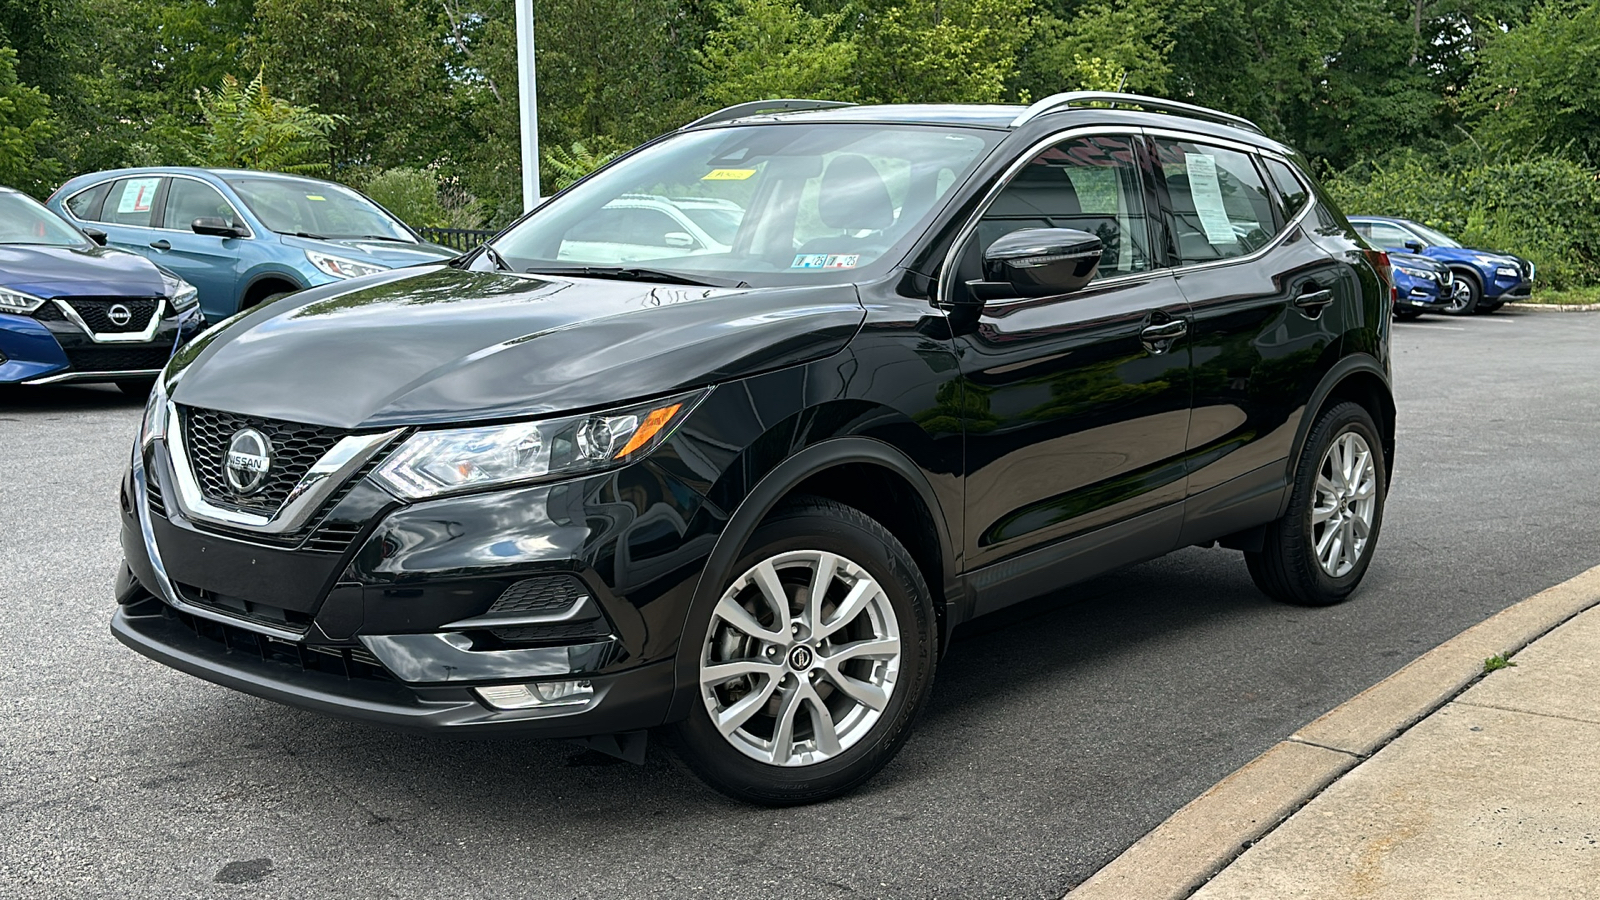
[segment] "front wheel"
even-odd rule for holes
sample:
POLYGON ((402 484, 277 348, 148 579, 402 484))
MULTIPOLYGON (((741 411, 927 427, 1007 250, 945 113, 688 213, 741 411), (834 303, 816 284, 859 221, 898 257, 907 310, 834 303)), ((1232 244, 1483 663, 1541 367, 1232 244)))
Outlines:
POLYGON ((1445 314, 1456 316, 1470 315, 1475 312, 1484 295, 1482 289, 1474 276, 1464 273, 1458 272, 1453 283, 1452 293, 1448 305, 1439 310, 1445 314))
POLYGON ((735 798, 776 807, 809 803, 841 795, 857 787, 889 762, 906 738, 931 686, 936 660, 935 620, 931 595, 911 556, 893 535, 862 512, 827 499, 807 498, 785 505, 757 530, 698 639, 698 699, 688 719, 676 727, 682 758, 706 783, 735 798))
POLYGON ((1387 489, 1386 465, 1376 425, 1367 410, 1354 402, 1343 402, 1324 412, 1310 431, 1296 473, 1287 514, 1267 526, 1261 551, 1245 553, 1249 571, 1257 587, 1273 598, 1298 605, 1317 606, 1339 603, 1353 593, 1368 569, 1379 535, 1387 489))

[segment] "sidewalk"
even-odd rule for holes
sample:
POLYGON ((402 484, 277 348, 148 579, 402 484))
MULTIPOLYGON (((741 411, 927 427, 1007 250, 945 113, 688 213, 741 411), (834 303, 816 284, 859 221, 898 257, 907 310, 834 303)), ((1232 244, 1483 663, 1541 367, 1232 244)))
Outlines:
POLYGON ((1493 672, 1340 779, 1194 894, 1194 900, 1286 900, 1290 898, 1600 898, 1600 609, 1591 609, 1514 655, 1514 666, 1493 672))
POLYGON ((1519 603, 1457 636, 1283 741, 1189 804, 1067 895, 1067 900, 1369 900, 1441 900, 1493 898, 1600 898, 1600 571, 1598 567, 1519 603), (1485 656, 1512 651, 1510 666, 1483 674, 1485 656))

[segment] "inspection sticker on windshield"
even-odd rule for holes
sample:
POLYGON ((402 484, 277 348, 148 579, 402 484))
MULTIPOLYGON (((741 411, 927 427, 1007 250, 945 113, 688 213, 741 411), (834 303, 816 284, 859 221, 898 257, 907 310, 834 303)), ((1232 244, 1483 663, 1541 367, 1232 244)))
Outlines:
POLYGON ((152 178, 132 179, 126 182, 123 192, 119 200, 117 210, 118 214, 150 212, 153 198, 160 181, 158 177, 152 178))
POLYGON ((325 202, 325 197, 321 195, 316 195, 309 194, 305 195, 306 199, 314 201, 321 201, 325 202))
POLYGON ((1209 154, 1195 153, 1185 153, 1185 161, 1191 194, 1202 229, 1208 241, 1214 245, 1223 244, 1235 244, 1237 240, 1227 213, 1221 191, 1215 158, 1209 154))
POLYGON ((828 255, 824 268, 853 268, 857 266, 859 259, 859 255, 853 254, 849 255, 828 255))
POLYGON ((790 268, 805 269, 821 268, 825 267, 828 257, 826 254, 800 254, 795 256, 790 268))
POLYGON ((714 169, 701 179, 710 181, 719 180, 747 180, 756 174, 757 169, 714 169))

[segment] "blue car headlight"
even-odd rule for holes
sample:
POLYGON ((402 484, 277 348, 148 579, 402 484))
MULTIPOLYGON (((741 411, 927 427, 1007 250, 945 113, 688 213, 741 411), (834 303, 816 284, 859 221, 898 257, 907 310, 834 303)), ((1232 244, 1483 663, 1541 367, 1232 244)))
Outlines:
POLYGON ((22 292, 0 288, 0 312, 25 313, 31 313, 44 303, 43 299, 22 292))
POLYGON ((192 307, 198 302, 198 292, 196 287, 180 277, 163 271, 162 275, 167 298, 175 311, 183 311, 192 307))
POLYGON ((1395 266, 1397 270, 1414 279, 1429 281, 1437 281, 1438 277, 1437 273, 1427 270, 1418 269, 1402 266, 1395 266))
POLYGON ((335 278, 346 279, 379 273, 388 270, 387 266, 366 263, 330 255, 308 249, 304 251, 308 261, 321 272, 335 278))
POLYGON ((1495 270, 1496 276, 1502 278, 1515 278, 1520 279, 1521 275, 1521 271, 1517 267, 1509 266, 1497 266, 1495 270))

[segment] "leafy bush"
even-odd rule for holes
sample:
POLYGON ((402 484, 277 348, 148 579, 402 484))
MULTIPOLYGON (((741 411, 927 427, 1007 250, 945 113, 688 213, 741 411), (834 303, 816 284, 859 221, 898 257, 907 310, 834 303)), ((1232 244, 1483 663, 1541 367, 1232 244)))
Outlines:
POLYGON ((398 167, 379 171, 366 180, 364 190, 373 199, 412 227, 455 228, 472 229, 482 227, 484 218, 477 200, 458 188, 442 184, 435 170, 398 167))
POLYGON ((1346 214, 1392 215, 1412 219, 1443 231, 1467 246, 1510 252, 1534 261, 1542 283, 1558 289, 1600 282, 1600 174, 1568 159, 1548 154, 1478 161, 1466 160, 1462 151, 1438 158, 1408 151, 1383 162, 1359 164, 1324 180, 1325 187, 1346 214))
POLYGON ((36 88, 20 83, 15 70, 16 51, 0 44, 0 184, 11 185, 41 196, 47 193, 59 168, 55 160, 47 158, 44 151, 55 130, 54 118, 49 106, 49 98, 36 88))
POLYGON ((554 146, 548 148, 543 152, 544 179, 556 191, 562 190, 619 156, 622 149, 606 149, 605 145, 610 143, 602 137, 589 144, 580 141, 572 143, 570 147, 554 146))
POLYGON ((205 166, 232 167, 307 174, 320 172, 328 168, 327 157, 330 133, 344 117, 318 113, 311 107, 298 106, 271 94, 260 72, 243 88, 235 76, 226 75, 218 92, 203 87, 196 96, 207 131, 202 135, 198 152, 193 154, 194 163, 205 166))

